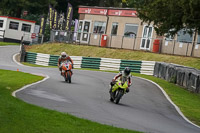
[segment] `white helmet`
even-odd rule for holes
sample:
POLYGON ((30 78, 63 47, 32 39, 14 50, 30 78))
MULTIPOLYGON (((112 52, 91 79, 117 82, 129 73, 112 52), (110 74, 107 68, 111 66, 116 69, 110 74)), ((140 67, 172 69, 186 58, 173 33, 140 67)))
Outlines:
POLYGON ((61 58, 65 59, 68 55, 67 56, 66 52, 62 52, 61 54, 61 58))

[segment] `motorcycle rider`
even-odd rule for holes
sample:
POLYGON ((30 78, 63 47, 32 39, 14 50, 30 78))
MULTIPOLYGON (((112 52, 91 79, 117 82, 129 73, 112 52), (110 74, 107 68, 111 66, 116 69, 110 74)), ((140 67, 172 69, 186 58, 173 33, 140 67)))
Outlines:
POLYGON ((70 61, 72 64, 72 69, 73 67, 73 61, 70 57, 70 56, 67 55, 66 52, 62 52, 61 55, 58 60, 58 65, 60 72, 61 70, 61 76, 62 74, 62 68, 61 64, 65 61, 70 61))
MULTIPOLYGON (((131 72, 130 74, 131 70, 129 67, 126 67, 125 69, 118 74, 113 78, 111 84, 110 82, 111 87, 110 92, 112 95, 113 96, 115 92, 118 88, 113 89, 113 87, 115 84, 117 79, 121 80, 122 84, 124 84, 127 80, 128 84, 128 87, 130 87, 132 83, 131 78, 131 72)), ((127 88, 126 90, 127 94, 129 92, 129 88, 127 88)))

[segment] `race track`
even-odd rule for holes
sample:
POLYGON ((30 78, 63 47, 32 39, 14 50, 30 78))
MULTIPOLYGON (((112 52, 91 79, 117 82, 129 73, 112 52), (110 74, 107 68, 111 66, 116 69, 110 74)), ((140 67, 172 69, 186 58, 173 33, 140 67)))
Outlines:
POLYGON ((19 52, 19 46, 6 46, 4 47, 0 47, 0 69, 15 70, 19 69, 20 71, 24 72, 48 75, 50 78, 43 82, 29 87, 16 93, 16 96, 26 102, 47 108, 60 111, 61 112, 67 112, 73 115, 101 123, 123 128, 131 129, 144 132, 153 133, 200 133, 200 129, 197 127, 189 123, 179 115, 175 108, 166 98, 160 89, 155 85, 148 81, 135 77, 132 78, 133 84, 130 88, 130 92, 122 97, 119 106, 109 101, 108 85, 115 74, 113 73, 82 70, 73 70, 74 73, 71 84, 65 83, 63 77, 61 77, 57 68, 32 67, 22 66, 13 61, 13 55, 19 52))

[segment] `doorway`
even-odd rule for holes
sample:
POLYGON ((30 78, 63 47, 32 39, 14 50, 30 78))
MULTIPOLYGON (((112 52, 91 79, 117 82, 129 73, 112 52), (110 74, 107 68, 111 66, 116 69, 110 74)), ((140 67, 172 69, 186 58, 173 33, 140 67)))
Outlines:
POLYGON ((145 25, 143 29, 143 34, 142 35, 140 49, 149 50, 150 50, 150 48, 152 40, 153 30, 153 26, 149 26, 145 25))

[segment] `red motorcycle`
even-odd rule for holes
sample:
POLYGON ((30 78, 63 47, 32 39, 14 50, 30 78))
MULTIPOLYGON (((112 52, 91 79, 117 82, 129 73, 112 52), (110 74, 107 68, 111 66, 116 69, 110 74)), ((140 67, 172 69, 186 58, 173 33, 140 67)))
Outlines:
POLYGON ((65 81, 71 83, 72 71, 72 63, 70 61, 66 61, 61 64, 62 72, 62 76, 64 77, 65 81))

